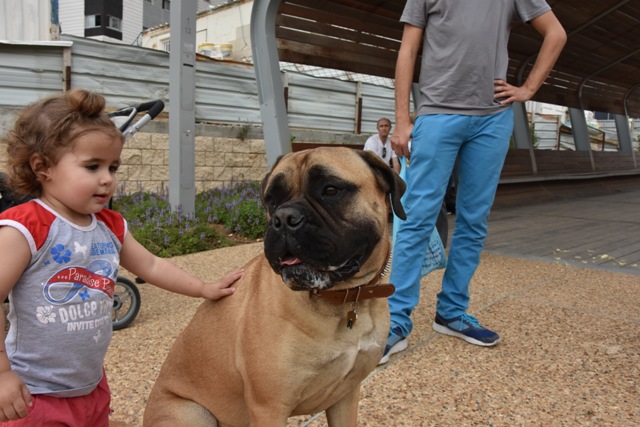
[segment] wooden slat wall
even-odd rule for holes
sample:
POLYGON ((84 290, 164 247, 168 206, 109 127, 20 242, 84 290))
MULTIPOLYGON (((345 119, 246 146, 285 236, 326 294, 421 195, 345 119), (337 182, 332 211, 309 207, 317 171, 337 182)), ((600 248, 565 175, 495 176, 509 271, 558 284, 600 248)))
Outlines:
POLYGON ((587 173, 592 172, 590 157, 588 152, 566 151, 536 150, 535 154, 537 169, 539 175, 560 175, 572 173, 587 173))
POLYGON ((501 176, 504 177, 520 177, 533 175, 533 170, 529 150, 527 149, 510 149, 505 160, 501 176))
POLYGON ((594 162, 596 167, 596 171, 600 172, 604 171, 633 170, 635 169, 634 160, 631 153, 615 152, 593 152, 594 162))
POLYGON ((280 60, 345 70, 373 75, 393 78, 397 53, 402 35, 402 28, 398 21, 401 10, 400 2, 380 1, 349 1, 286 0, 281 3, 276 25, 280 60))
POLYGON ((614 192, 622 192, 637 188, 639 176, 622 176, 620 177, 604 177, 586 180, 582 179, 550 181, 507 183, 501 183, 498 187, 493 209, 498 209, 504 207, 525 205, 533 202, 538 203, 569 198, 594 196, 600 194, 610 194, 614 192))
POLYGON ((618 171, 636 171, 640 174, 640 169, 635 167, 633 155, 629 153, 615 152, 592 152, 595 166, 595 172, 592 168, 589 154, 585 152, 546 150, 535 150, 537 173, 533 173, 529 150, 525 149, 509 149, 502 172, 501 178, 508 179, 512 178, 561 176, 618 171))

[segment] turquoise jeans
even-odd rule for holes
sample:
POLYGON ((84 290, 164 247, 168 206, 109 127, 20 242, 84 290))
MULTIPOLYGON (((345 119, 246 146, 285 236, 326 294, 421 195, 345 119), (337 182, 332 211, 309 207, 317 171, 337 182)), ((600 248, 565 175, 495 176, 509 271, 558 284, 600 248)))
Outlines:
POLYGON ((513 112, 510 108, 499 113, 485 116, 448 115, 441 114, 420 116, 416 119, 413 131, 410 165, 407 171, 407 191, 404 198, 404 206, 408 219, 400 224, 395 241, 390 282, 395 285, 396 291, 389 299, 391 319, 391 328, 399 327, 403 336, 408 336, 413 328, 410 316, 420 299, 420 273, 422 261, 457 157, 459 161, 455 228, 451 242, 441 290, 438 294, 436 310, 444 318, 456 317, 466 313, 469 301, 469 283, 479 263, 480 255, 487 232, 487 224, 513 128, 513 112))

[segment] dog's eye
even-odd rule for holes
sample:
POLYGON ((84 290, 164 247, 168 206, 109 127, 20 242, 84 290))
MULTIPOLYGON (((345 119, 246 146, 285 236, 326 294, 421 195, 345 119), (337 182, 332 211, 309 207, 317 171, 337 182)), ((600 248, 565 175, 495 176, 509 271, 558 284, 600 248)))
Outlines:
POLYGON ((275 200, 271 195, 267 195, 265 198, 265 203, 269 210, 274 210, 277 206, 277 204, 275 200))
POLYGON ((332 186, 328 186, 323 189, 323 196, 335 196, 339 194, 341 190, 339 188, 332 186))

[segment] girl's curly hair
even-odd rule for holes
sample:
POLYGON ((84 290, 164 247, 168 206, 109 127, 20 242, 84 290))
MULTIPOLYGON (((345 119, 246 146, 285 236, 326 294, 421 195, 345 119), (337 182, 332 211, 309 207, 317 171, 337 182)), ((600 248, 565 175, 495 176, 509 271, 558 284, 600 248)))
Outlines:
POLYGON ((9 176, 9 186, 17 193, 36 197, 41 195, 42 186, 38 178, 38 171, 31 169, 30 160, 36 154, 42 159, 43 168, 55 166, 63 154, 73 149, 77 138, 86 132, 100 131, 122 140, 122 136, 105 111, 106 102, 103 96, 83 89, 74 89, 67 92, 43 99, 27 107, 18 117, 13 128, 7 135, 7 145, 9 176))

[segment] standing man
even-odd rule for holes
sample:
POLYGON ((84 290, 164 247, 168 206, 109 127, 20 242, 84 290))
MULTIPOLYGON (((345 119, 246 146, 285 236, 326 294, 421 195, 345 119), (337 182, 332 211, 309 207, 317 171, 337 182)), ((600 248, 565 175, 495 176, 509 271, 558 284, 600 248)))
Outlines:
POLYGON ((388 118, 382 117, 377 122, 377 129, 378 133, 377 135, 373 135, 366 140, 364 147, 364 151, 371 151, 375 153, 399 174, 400 170, 400 165, 395 153, 392 148, 391 139, 389 135, 391 131, 391 122, 388 118))
POLYGON ((407 219, 400 226, 395 244, 390 282, 397 287, 390 300, 391 328, 382 362, 386 362, 390 355, 406 349, 408 336, 412 329, 411 313, 420 299, 420 264, 441 206, 454 164, 458 157, 457 218, 441 289, 437 296, 434 330, 482 346, 493 346, 500 342, 499 334, 481 326, 477 319, 467 313, 470 281, 477 267, 487 230, 487 221, 513 129, 512 103, 530 100, 550 72, 566 41, 566 33, 545 0, 479 0, 472 3, 456 0, 408 0, 401 18, 404 30, 396 67, 396 130, 391 139, 396 154, 412 158, 407 173, 407 192, 405 196, 407 219), (526 81, 519 88, 506 82, 508 59, 507 48, 511 23, 514 17, 531 24, 543 39, 536 61, 526 81), (414 124, 410 119, 409 101, 414 69, 421 45, 423 45, 419 84, 420 94, 414 124), (411 138, 411 152, 408 143, 411 138))

